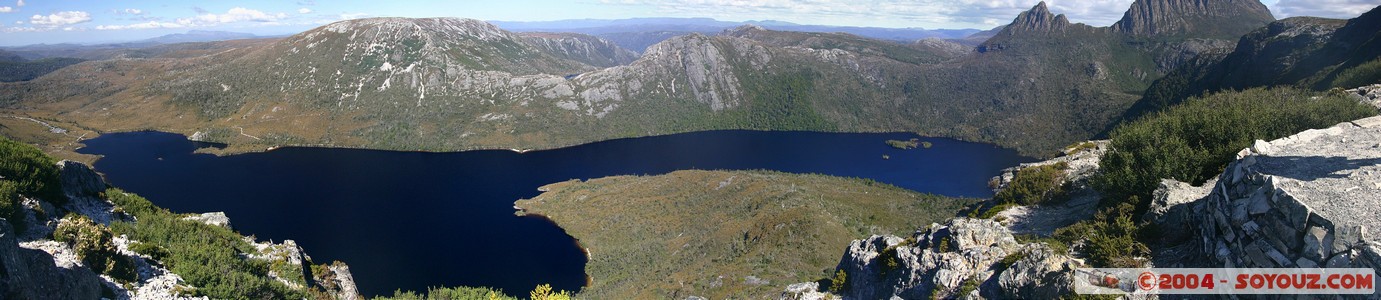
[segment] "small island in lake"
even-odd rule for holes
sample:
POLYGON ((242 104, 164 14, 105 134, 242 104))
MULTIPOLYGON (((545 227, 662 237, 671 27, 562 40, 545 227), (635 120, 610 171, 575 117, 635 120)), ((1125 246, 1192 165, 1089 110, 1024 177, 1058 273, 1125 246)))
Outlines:
POLYGON ((909 140, 887 140, 886 143, 892 147, 904 150, 914 149, 920 147, 928 149, 932 147, 932 143, 923 141, 921 141, 917 138, 913 138, 909 140))

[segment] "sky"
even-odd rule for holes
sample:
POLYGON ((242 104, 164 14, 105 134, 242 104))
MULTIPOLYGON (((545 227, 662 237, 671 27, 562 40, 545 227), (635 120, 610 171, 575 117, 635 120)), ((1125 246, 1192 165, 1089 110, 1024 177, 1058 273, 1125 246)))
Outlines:
MULTIPOLYGON (((192 30, 215 30, 271 35, 291 34, 339 20, 373 17, 456 17, 503 21, 545 21, 571 19, 614 19, 644 17, 707 17, 726 21, 773 20, 814 25, 944 29, 972 28, 985 29, 1008 23, 1017 15, 1035 5, 1039 0, 644 0, 466 0, 452 1, 430 0, 407 1, 341 0, 229 0, 207 1, 145 0, 125 1, 90 0, 0 0, 0 47, 46 43, 104 43, 136 40, 192 30)), ((1277 18, 1296 16, 1313 16, 1335 18, 1353 18, 1381 4, 1381 0, 1262 0, 1277 18)), ((1120 18, 1133 0, 1046 0, 1052 12, 1067 15, 1071 21, 1098 26, 1110 25, 1120 18)))

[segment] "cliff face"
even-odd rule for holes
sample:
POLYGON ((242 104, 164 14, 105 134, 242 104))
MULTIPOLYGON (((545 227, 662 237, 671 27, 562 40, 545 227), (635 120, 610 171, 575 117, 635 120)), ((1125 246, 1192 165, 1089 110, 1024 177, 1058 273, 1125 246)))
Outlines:
POLYGON ((1242 33, 1250 31, 1274 20, 1268 8, 1257 0, 1139 0, 1134 3, 1121 20, 1112 26, 1112 30, 1128 34, 1144 36, 1167 35, 1176 35, 1189 33, 1206 34, 1213 37, 1226 38, 1235 38, 1242 33))
POLYGON ((1353 87, 1375 83, 1381 76, 1376 70, 1377 64, 1381 64, 1381 19, 1381 6, 1354 19, 1342 20, 1307 17, 1295 17, 1276 21, 1242 36, 1238 41, 1234 50, 1204 55, 1169 72, 1166 76, 1155 81, 1145 92, 1143 98, 1128 111, 1125 119, 1133 119, 1143 114, 1156 111, 1181 102, 1190 97, 1221 90, 1241 90, 1256 87, 1280 85, 1293 85, 1323 90, 1335 87, 1353 87))

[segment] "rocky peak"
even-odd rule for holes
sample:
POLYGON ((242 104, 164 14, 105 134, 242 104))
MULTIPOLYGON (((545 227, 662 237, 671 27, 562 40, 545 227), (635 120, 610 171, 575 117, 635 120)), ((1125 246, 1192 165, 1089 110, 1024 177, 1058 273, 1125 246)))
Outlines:
POLYGON ((1065 30, 1069 27, 1070 23, 1063 14, 1059 15, 1052 14, 1043 0, 1031 9, 1022 13, 1006 28, 1013 32, 1060 32, 1065 30))
POLYGON ((1205 37, 1218 37, 1232 39, 1275 20, 1268 8, 1256 0, 1136 0, 1121 20, 1112 26, 1113 31, 1143 36, 1186 34, 1205 37))

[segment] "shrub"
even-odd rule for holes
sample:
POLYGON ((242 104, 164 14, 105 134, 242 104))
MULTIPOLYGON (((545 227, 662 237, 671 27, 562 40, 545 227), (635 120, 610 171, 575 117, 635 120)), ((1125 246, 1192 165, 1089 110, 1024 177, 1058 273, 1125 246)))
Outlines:
POLYGON ((60 188, 59 171, 56 165, 56 160, 46 155, 39 149, 33 146, 0 137, 0 176, 5 180, 14 182, 18 193, 33 197, 37 197, 59 205, 65 203, 66 198, 62 194, 60 188))
POLYGON ((1332 87, 1348 88, 1352 88, 1372 84, 1381 83, 1381 59, 1376 59, 1342 71, 1333 81, 1332 87))
POLYGON ((216 299, 247 298, 256 299, 304 299, 303 291, 294 290, 267 276, 270 266, 269 262, 247 258, 243 254, 256 250, 241 235, 227 228, 184 220, 179 216, 157 207, 144 198, 115 189, 109 189, 105 192, 106 198, 137 218, 135 222, 112 222, 110 230, 150 245, 137 252, 153 255, 159 247, 166 251, 166 257, 160 260, 167 268, 187 280, 188 285, 197 287, 188 291, 191 296, 206 296, 216 299))
POLYGON ((65 243, 72 247, 78 258, 89 268, 98 273, 109 275, 114 278, 127 282, 137 280, 133 263, 129 258, 119 254, 117 249, 114 245, 111 232, 105 227, 95 223, 87 217, 73 214, 64 218, 53 232, 54 240, 65 243))
POLYGON ((1088 256, 1089 262, 1096 267, 1110 267, 1133 268, 1142 266, 1138 258, 1149 254, 1149 249, 1137 239, 1139 228, 1133 218, 1133 206, 1129 203, 1123 203, 1115 207, 1102 210, 1096 214, 1094 219, 1082 221, 1073 225, 1058 229, 1054 232, 1054 237, 1062 242, 1070 244, 1080 241, 1084 241, 1084 251, 1088 256))
POLYGON ((129 250, 140 254, 147 255, 153 259, 159 261, 166 259, 169 255, 168 250, 162 247, 153 244, 140 242, 136 242, 129 245, 129 250))
POLYGON ((1023 168, 1016 175, 1006 188, 1002 190, 994 196, 994 200, 1000 204, 1036 205, 1061 198, 1065 191, 1063 182, 1064 170, 1068 168, 1068 163, 1060 162, 1055 164, 1023 168))
POLYGON ((543 284, 537 286, 534 290, 530 292, 530 300, 570 300, 572 297, 569 291, 554 291, 552 287, 548 284, 543 284))
POLYGON ((465 300, 517 300, 518 298, 505 295, 502 291, 488 288, 476 287, 454 287, 450 288, 430 288, 424 295, 416 292, 396 290, 392 296, 384 297, 383 296, 372 298, 375 300, 413 300, 436 299, 465 300))
POLYGON ((18 184, 12 181, 6 180, 0 180, 0 217, 6 218, 15 227, 17 231, 25 224, 22 219, 22 211, 23 207, 18 192, 18 184))
POLYGON ((836 271, 834 276, 830 279, 830 283, 829 292, 840 292, 847 288, 847 272, 841 269, 836 271))

